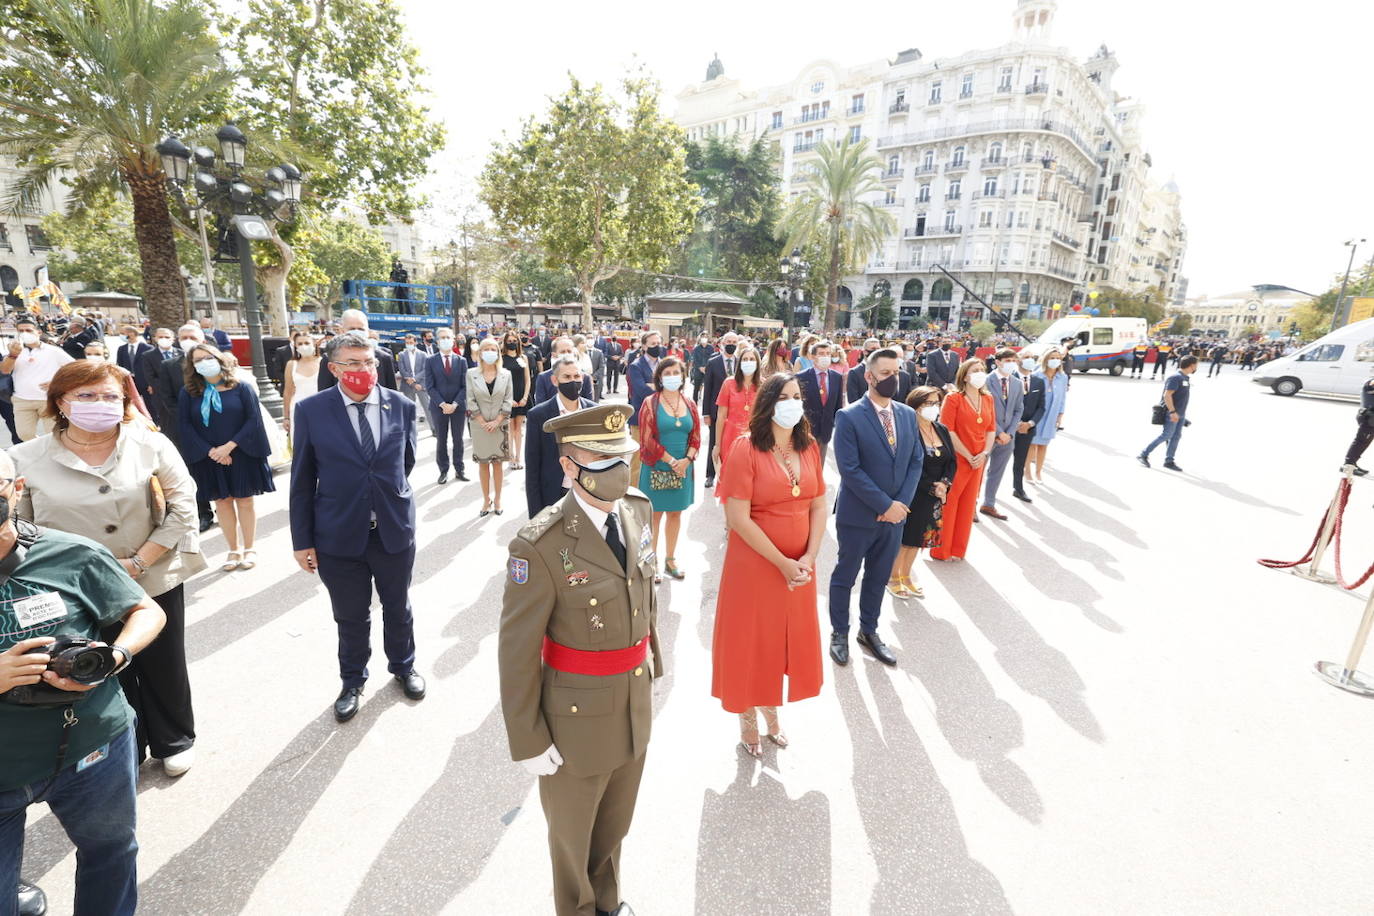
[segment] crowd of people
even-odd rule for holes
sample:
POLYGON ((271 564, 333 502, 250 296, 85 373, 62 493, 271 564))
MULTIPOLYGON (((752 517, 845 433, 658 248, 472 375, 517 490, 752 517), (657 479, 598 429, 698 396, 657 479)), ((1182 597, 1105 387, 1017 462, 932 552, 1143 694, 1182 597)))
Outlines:
MULTIPOLYGON (((930 332, 854 338, 755 336, 734 330, 688 337, 606 326, 585 332, 468 325, 407 335, 393 347, 380 342, 363 312, 346 310, 332 328, 299 328, 269 360, 284 403, 280 427, 259 403, 256 380, 235 360, 228 336, 206 319, 172 328, 122 326, 112 359, 103 322, 75 317, 60 331, 21 316, 0 368, 13 446, 0 460, 0 568, 14 597, 35 596, 9 613, 0 663, 0 727, 8 737, 0 786, 0 826, 0 881, 13 878, 25 914, 42 897, 18 878, 25 807, 48 800, 78 847, 77 902, 99 896, 105 912, 132 912, 136 767, 150 756, 172 777, 193 766, 196 735, 185 648, 185 582, 210 565, 234 574, 257 566, 255 498, 275 489, 273 466, 290 449, 290 531, 297 564, 325 584, 337 629, 340 687, 333 713, 341 724, 356 716, 369 676, 372 591, 379 596, 387 670, 407 699, 423 700, 409 595, 417 519, 411 483, 422 425, 433 438, 436 484, 467 483, 470 463, 482 493, 478 518, 505 513, 508 477, 522 472, 528 522, 512 544, 501 624, 501 687, 512 756, 541 777, 559 913, 621 911, 615 863, 637 789, 649 727, 643 691, 665 668, 657 643, 657 584, 692 574, 679 560, 684 514, 701 498, 720 505, 725 552, 714 622, 712 694, 737 720, 743 753, 789 746, 779 707, 817 695, 824 677, 816 558, 832 531, 839 552, 828 578, 829 659, 848 665, 852 642, 887 666, 899 661, 878 633, 884 593, 901 602, 925 597, 916 560, 964 562, 973 524, 1009 521, 997 505, 1010 467, 1012 498, 1031 503, 1071 399, 1068 345, 1043 348, 1034 358, 1004 344, 977 356, 973 339, 930 332), (82 684, 49 668, 57 635, 84 634, 109 662, 102 677, 82 684), (81 832, 61 815, 99 790, 116 811, 97 833, 81 832), (223 557, 204 557, 198 537, 217 523, 226 543, 223 557), (824 470, 833 459, 839 489, 828 494, 824 470)), ((1179 341, 1156 348, 1165 374, 1163 432, 1139 457, 1166 443, 1170 468, 1186 421, 1188 379, 1199 360, 1179 341)))

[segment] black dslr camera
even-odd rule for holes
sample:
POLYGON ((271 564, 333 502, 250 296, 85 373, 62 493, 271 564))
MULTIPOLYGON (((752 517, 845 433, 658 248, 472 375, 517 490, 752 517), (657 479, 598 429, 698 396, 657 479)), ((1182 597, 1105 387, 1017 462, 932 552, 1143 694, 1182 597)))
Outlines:
POLYGON ((54 643, 29 650, 28 654, 46 654, 51 657, 46 669, 53 671, 59 676, 87 685, 97 684, 115 672, 119 664, 110 646, 92 646, 93 640, 85 637, 64 634, 57 636, 54 643))

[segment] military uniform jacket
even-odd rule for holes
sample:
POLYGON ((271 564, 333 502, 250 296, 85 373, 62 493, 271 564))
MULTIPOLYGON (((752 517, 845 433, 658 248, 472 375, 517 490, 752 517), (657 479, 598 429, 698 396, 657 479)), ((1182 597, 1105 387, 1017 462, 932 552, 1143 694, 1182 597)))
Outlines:
POLYGON ((528 522, 511 543, 499 635, 499 661, 502 705, 512 760, 536 758, 552 744, 558 748, 571 775, 584 776, 610 772, 646 752, 652 717, 651 680, 665 673, 656 633, 656 596, 653 581, 655 559, 651 547, 651 504, 643 494, 632 488, 620 502, 619 516, 629 572, 623 571, 603 536, 570 493, 528 522), (567 673, 543 665, 541 651, 545 635, 554 642, 575 650, 598 651, 625 649, 650 636, 646 662, 620 674, 600 676, 567 673))

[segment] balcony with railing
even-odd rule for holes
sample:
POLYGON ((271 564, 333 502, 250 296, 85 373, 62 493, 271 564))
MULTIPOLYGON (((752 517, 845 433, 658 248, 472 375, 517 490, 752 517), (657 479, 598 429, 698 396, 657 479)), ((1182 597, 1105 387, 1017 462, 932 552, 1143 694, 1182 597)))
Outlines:
POLYGON ((959 100, 965 100, 972 99, 974 94, 972 89, 965 89, 960 91, 959 96, 959 100))
POLYGON ((814 150, 820 141, 814 140, 795 143, 792 149, 793 153, 804 153, 814 150))
POLYGON ((799 116, 792 119, 792 125, 810 123, 830 118, 829 109, 827 108, 817 111, 808 111, 799 116))
POLYGON ((984 170, 1005 168, 1008 162, 1007 158, 1001 156, 993 157, 984 157, 981 161, 981 168, 984 170))
POLYGON ((904 169, 900 168, 888 168, 882 173, 881 178, 883 181, 896 180, 900 180, 904 175, 904 169))
POLYGON ((892 103, 889 107, 889 114, 904 114, 910 111, 910 104, 904 100, 892 103))
MULTIPOLYGON (((1096 165, 1096 157, 1077 129, 1067 123, 1049 118, 1007 118, 891 135, 878 138, 877 145, 879 149, 895 146, 907 146, 964 136, 1023 131, 1033 131, 1057 134, 1071 141, 1085 157, 1088 163, 1096 165)), ((1037 156, 1026 157, 1027 162, 1037 161, 1037 156)))
POLYGON ((885 199, 877 202, 876 205, 881 207, 894 208, 899 208, 903 206, 906 201, 902 198, 895 198, 891 199, 885 199))
POLYGON ((1058 202, 1059 198, 1059 195, 1057 191, 1041 191, 1036 198, 1040 201, 1058 202))
POLYGON ((1025 91, 1025 95, 1039 95, 1048 94, 1049 88, 1047 83, 1034 82, 1026 86, 1025 91))
POLYGON ((792 184, 803 184, 812 181, 815 177, 815 173, 808 170, 797 170, 792 176, 790 180, 792 184))
POLYGON ((1071 280, 1076 278, 1076 272, 1059 266, 1052 265, 1043 268, 1045 272, 1052 274, 1052 275, 1071 280))
POLYGON ((846 109, 845 114, 847 116, 852 116, 864 114, 866 110, 865 106, 861 104, 862 105, 852 106, 846 109))
POLYGON ((903 234, 904 238, 921 238, 925 237, 959 235, 963 233, 963 226, 955 224, 927 224, 923 226, 905 228, 903 234))
POLYGON ((961 160, 953 160, 945 165, 945 173, 966 172, 970 164, 968 159, 961 160))
POLYGON ((1006 189, 997 189, 990 191, 984 190, 972 192, 971 200, 992 199, 1005 199, 1007 195, 1006 189))
POLYGON ((1081 248, 1081 243, 1069 236, 1057 230, 1051 230, 1051 234, 1052 240, 1075 250, 1081 248))
POLYGON ((1011 94, 1014 90, 1012 83, 1007 82, 998 84, 994 90, 995 94, 1011 94))
POLYGON ((952 191, 946 193, 943 198, 947 201, 953 201, 960 200, 962 195, 960 191, 952 191))
POLYGON ((913 171, 916 176, 931 175, 939 172, 939 165, 935 163, 924 164, 914 167, 913 171))

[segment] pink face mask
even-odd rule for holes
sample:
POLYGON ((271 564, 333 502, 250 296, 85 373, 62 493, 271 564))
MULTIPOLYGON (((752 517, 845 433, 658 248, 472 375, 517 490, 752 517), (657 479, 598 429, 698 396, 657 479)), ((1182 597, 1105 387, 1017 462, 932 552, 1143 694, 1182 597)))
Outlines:
POLYGON ((67 411, 67 416, 72 424, 85 431, 93 433, 105 433, 117 425, 124 419, 124 406, 120 404, 70 402, 67 411))

